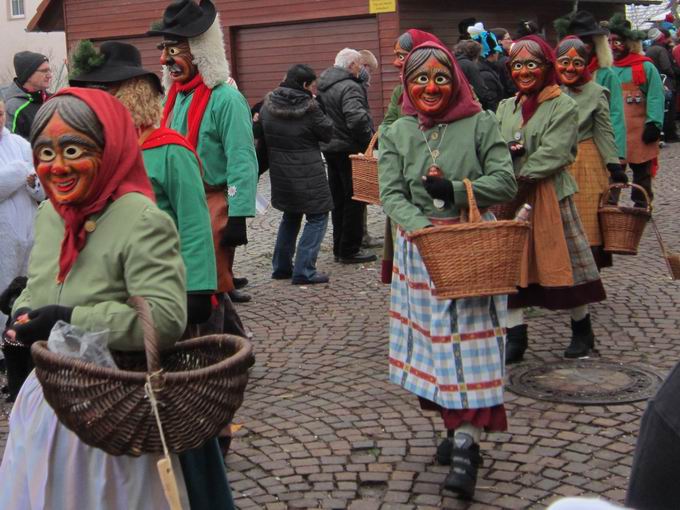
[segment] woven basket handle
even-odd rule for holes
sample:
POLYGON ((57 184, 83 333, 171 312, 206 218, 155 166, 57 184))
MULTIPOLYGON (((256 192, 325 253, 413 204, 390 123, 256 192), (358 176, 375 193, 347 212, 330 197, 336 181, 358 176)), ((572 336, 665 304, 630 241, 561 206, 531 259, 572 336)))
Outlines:
POLYGON ((481 222, 481 216, 474 195, 472 182, 467 178, 463 180, 463 182, 466 189, 469 210, 468 211, 468 222, 472 223, 481 222))
POLYGON ((377 130, 372 137, 366 150, 365 155, 368 158, 373 158, 373 153, 374 147, 377 141, 379 132, 377 130))
POLYGON ((647 212, 651 212, 650 201, 649 196, 645 189, 637 184, 631 183, 624 184, 622 183, 614 183, 616 184, 611 184, 606 192, 602 194, 600 201, 600 208, 604 207, 607 200, 608 200, 612 190, 614 189, 635 188, 641 191, 645 198, 646 208, 647 212))
POLYGON ((147 301, 142 296, 132 296, 128 299, 128 303, 134 308, 137 313, 142 326, 147 364, 147 369, 148 373, 152 374, 161 370, 160 355, 158 345, 158 336, 154 325, 150 307, 147 301))

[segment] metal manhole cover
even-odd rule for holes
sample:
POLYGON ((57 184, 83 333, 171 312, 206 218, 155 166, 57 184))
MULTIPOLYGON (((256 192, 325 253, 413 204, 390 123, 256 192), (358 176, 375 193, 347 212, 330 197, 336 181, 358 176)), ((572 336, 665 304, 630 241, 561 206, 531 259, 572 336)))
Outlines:
POLYGON ((607 361, 577 360, 525 365, 513 368, 510 373, 510 382, 506 389, 516 394, 546 401, 587 405, 612 404, 634 402, 648 399, 654 395, 663 379, 653 369, 607 361))

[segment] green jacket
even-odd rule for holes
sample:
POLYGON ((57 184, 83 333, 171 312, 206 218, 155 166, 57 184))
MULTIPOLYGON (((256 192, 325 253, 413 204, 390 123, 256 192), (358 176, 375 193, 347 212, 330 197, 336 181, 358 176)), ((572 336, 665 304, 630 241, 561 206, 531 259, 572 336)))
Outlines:
POLYGON ((144 150, 142 152, 147 173, 152 184, 158 207, 172 218, 178 230, 182 257, 186 268, 187 292, 213 292, 216 288, 216 266, 211 224, 203 185, 197 160, 191 151, 178 145, 172 144, 144 150))
POLYGON ((181 337, 186 325, 185 273, 179 250, 177 231, 169 216, 162 212, 147 198, 137 193, 130 193, 111 203, 101 214, 95 216, 96 228, 88 237, 87 242, 63 284, 56 284, 60 249, 64 234, 63 221, 48 200, 41 204, 35 223, 35 243, 30 257, 27 286, 14 304, 14 311, 24 307, 35 309, 48 305, 74 306, 71 323, 87 331, 109 330, 109 347, 118 350, 143 350, 142 330, 135 311, 126 302, 130 296, 137 295, 146 298, 150 305, 155 326, 162 346, 170 347, 181 337))
MULTIPOLYGON (((249 217, 255 215, 255 202, 258 168, 255 150, 250 109, 243 95, 235 88, 225 84, 220 84, 213 89, 201 123, 197 147, 197 152, 203 164, 204 170, 204 181, 210 186, 228 186, 229 217, 249 217)), ((187 117, 194 91, 187 93, 178 92, 169 127, 185 135, 187 134, 187 117)))
POLYGON ((399 84, 393 89, 393 91, 387 111, 383 119, 381 126, 383 129, 393 123, 403 115, 401 111, 401 105, 399 100, 403 93, 403 85, 399 84))
POLYGON ((468 177, 473 183, 474 195, 479 207, 483 208, 510 200, 517 193, 517 185, 512 173, 512 164, 509 151, 498 130, 498 124, 492 112, 484 111, 472 116, 458 120, 442 127, 435 126, 430 130, 420 131, 416 117, 403 116, 381 132, 379 160, 379 180, 381 201, 386 214, 396 223, 409 232, 431 225, 430 217, 457 217, 468 205, 467 195, 462 180, 468 177), (422 181, 432 163, 425 136, 431 149, 441 151, 436 163, 453 183, 454 193, 454 204, 450 204, 443 210, 436 209, 431 198, 423 186, 422 181))
POLYGON ((515 98, 506 99, 501 102, 496 114, 500 122, 501 134, 506 142, 518 141, 524 145, 527 154, 514 160, 515 176, 536 179, 552 178, 559 201, 577 192, 578 186, 566 168, 574 162, 577 153, 578 111, 575 101, 563 93, 557 97, 541 104, 526 125, 522 127, 521 107, 515 104, 515 98))
POLYGON ((615 142, 609 107, 608 90, 593 81, 589 81, 577 91, 562 85, 562 91, 576 102, 578 109, 578 118, 579 124, 578 143, 589 139, 593 140, 605 164, 613 163, 619 164, 619 156, 615 142))
MULTIPOLYGON (((643 62, 646 78, 646 82, 639 87, 646 98, 646 123, 652 122, 660 129, 662 129, 664 116, 664 105, 665 99, 663 85, 659 73, 654 65, 650 62, 643 62)), ((632 82, 632 67, 615 67, 614 69, 618 76, 621 83, 624 84, 632 82)))
POLYGON ((612 127, 614 131, 615 141, 617 149, 617 154, 621 160, 626 158, 627 142, 623 97, 621 87, 621 83, 616 72, 611 66, 598 69, 595 73, 595 82, 605 88, 609 91, 609 107, 612 127))

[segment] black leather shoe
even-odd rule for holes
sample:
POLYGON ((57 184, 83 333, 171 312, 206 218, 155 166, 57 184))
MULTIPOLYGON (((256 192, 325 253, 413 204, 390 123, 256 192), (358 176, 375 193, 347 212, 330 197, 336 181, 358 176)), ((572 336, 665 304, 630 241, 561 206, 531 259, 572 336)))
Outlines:
POLYGON ((453 445, 452 438, 448 437, 444 438, 437 448, 436 455, 436 462, 440 465, 451 465, 451 458, 453 450, 453 445))
POLYGON ((233 290, 227 293, 233 303, 246 303, 252 300, 252 296, 246 293, 242 292, 238 290, 233 290))
POLYGON ((359 250, 358 252, 351 256, 347 257, 340 257, 340 262, 344 264, 351 264, 364 263, 371 262, 377 260, 377 255, 367 252, 363 250, 359 250))
POLYGON ((523 357, 528 345, 527 325, 523 324, 507 329, 507 339, 505 351, 505 364, 508 365, 522 361, 523 357))
POLYGON ((595 338, 592 329, 590 314, 587 314, 585 318, 579 321, 575 321, 571 320, 572 336, 571 342, 564 353, 565 358, 575 359, 580 358, 587 357, 594 348, 594 342, 595 338))
POLYGON ((272 273, 271 277, 272 279, 281 280, 291 279, 292 277, 292 273, 272 273))
POLYGON ((482 462, 479 445, 474 443, 473 439, 469 434, 461 433, 457 433, 453 440, 453 446, 451 460, 451 468, 444 482, 444 488, 449 491, 456 493, 462 499, 468 500, 473 498, 476 486, 478 469, 482 462))
POLYGON ((317 273, 310 278, 293 278, 291 283, 294 285, 304 285, 323 284, 329 282, 329 276, 325 274, 321 273, 317 273))
POLYGON ((233 278, 233 282, 236 290, 241 289, 248 285, 249 281, 248 278, 242 277, 244 278, 239 278, 235 277, 233 278))

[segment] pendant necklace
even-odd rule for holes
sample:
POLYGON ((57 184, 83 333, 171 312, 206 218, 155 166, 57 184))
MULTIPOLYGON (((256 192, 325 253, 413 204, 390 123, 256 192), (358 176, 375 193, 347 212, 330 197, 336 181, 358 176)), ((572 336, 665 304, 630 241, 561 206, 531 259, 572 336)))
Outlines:
MULTIPOLYGON (((436 177, 444 177, 444 173, 437 164, 437 159, 440 155, 440 148, 443 142, 448 125, 443 123, 444 129, 440 137, 439 130, 443 124, 439 124, 437 132, 432 134, 432 139, 435 140, 439 137, 439 143, 434 150, 430 147, 427 137, 423 131, 421 131, 432 160, 432 164, 428 169, 427 176, 436 177)), ((445 208, 445 201, 438 199, 433 199, 433 204, 435 208, 440 210, 445 208)))

